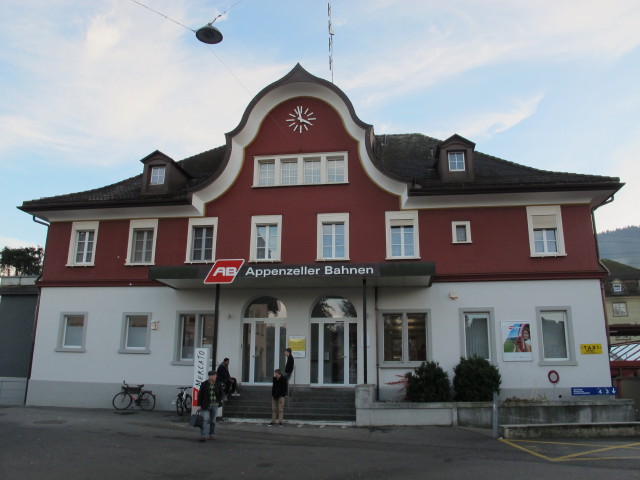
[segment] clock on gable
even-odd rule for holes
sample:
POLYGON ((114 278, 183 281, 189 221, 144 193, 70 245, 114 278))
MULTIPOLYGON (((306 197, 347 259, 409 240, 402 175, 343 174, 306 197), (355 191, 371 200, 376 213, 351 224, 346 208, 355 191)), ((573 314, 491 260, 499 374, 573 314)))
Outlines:
POLYGON ((292 127, 295 133, 295 131, 302 133, 308 130, 315 123, 313 123, 316 119, 313 112, 306 108, 302 106, 295 106, 293 113, 289 113, 289 117, 286 121, 291 129, 292 127))

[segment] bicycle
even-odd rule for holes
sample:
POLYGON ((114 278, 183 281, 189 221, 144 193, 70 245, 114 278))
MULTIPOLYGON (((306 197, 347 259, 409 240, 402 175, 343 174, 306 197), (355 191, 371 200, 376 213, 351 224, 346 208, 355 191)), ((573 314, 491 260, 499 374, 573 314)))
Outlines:
POLYGON ((183 387, 178 387, 179 392, 177 396, 176 403, 176 408, 178 415, 182 416, 186 412, 191 415, 192 405, 192 396, 188 393, 185 392, 193 387, 187 386, 183 387))
POLYGON ((121 387, 121 391, 114 396, 112 401, 113 407, 117 410, 123 410, 129 408, 132 403, 146 411, 151 411, 155 406, 155 396, 151 390, 143 390, 144 385, 138 385, 134 387, 129 386, 123 379, 123 384, 121 387))

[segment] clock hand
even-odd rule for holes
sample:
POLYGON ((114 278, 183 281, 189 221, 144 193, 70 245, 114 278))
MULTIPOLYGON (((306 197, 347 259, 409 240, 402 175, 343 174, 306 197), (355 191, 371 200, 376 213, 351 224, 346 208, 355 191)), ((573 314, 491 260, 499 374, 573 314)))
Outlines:
POLYGON ((299 118, 299 121, 302 122, 306 123, 307 124, 311 125, 313 124, 309 121, 302 118, 299 118))

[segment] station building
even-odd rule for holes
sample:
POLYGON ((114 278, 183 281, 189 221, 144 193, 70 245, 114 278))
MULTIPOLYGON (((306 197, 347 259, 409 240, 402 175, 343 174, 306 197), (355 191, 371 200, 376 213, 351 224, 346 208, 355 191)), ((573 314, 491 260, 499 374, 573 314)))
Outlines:
POLYGON ((399 397, 398 378, 425 361, 436 361, 451 375, 461 357, 480 356, 497 365, 502 376, 501 397, 570 397, 572 387, 610 385, 602 285, 607 272, 598 261, 593 212, 623 187, 618 178, 538 170, 478 152, 473 142, 456 134, 442 141, 420 134, 375 135, 373 127, 359 119, 351 102, 339 88, 296 65, 287 75, 263 89, 248 105, 238 126, 226 135, 226 145, 177 161, 157 150, 142 159, 140 175, 98 189, 23 202, 21 210, 49 223, 32 367, 27 398, 28 405, 107 407, 122 381, 145 384, 157 393, 158 408, 170 408, 178 386, 191 384, 195 347, 209 347, 214 365, 229 357, 231 373, 244 385, 270 385, 274 369, 284 366, 283 348, 291 347, 297 360, 293 383, 320 388, 374 383, 380 401, 399 397), (217 260, 239 260, 240 265, 229 283, 204 283, 217 260))

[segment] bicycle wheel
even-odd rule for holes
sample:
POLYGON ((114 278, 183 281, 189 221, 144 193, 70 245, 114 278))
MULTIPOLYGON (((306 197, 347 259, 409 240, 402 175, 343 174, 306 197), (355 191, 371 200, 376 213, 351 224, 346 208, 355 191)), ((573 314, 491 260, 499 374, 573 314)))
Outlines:
POLYGON ((180 396, 179 395, 176 401, 176 409, 179 416, 181 416, 185 413, 185 409, 184 398, 180 396))
POLYGON ((132 397, 128 393, 124 392, 120 392, 114 396, 112 401, 113 407, 117 410, 123 410, 129 408, 132 402, 132 397))
POLYGON ((146 411, 152 411, 155 406, 155 397, 149 392, 144 392, 140 394, 139 399, 139 404, 142 409, 146 411))
POLYGON ((192 410, 192 399, 191 395, 187 394, 186 394, 184 398, 184 403, 186 412, 190 415, 192 410))

